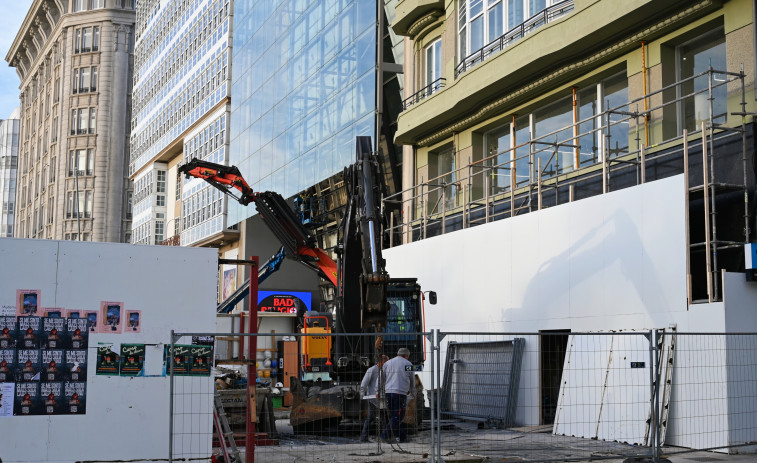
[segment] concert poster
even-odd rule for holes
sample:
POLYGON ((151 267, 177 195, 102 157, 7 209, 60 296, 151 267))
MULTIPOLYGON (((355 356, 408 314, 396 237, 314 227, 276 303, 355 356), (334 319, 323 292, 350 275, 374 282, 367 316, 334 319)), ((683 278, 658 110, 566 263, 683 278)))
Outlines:
POLYGON ((145 345, 141 344, 121 344, 121 355, 120 376, 139 376, 144 375, 145 345))
MULTIPOLYGON (((188 375, 189 371, 188 367, 191 354, 192 345, 174 345, 174 353, 173 357, 174 361, 173 369, 174 375, 188 375)), ((164 349, 164 371, 170 375, 171 360, 170 353, 171 345, 166 345, 164 349)))
POLYGON ((213 347, 204 345, 192 345, 190 351, 189 375, 194 376, 210 376, 210 370, 213 353, 213 347))
POLYGON ((60 349, 64 347, 64 340, 66 339, 67 319, 59 317, 45 317, 41 319, 42 323, 42 348, 53 349, 60 349))
POLYGON ((17 370, 16 377, 16 382, 37 382, 40 380, 41 360, 40 349, 18 349, 16 366, 17 370))
POLYGON ((82 382, 87 380, 87 349, 71 349, 65 351, 65 364, 68 375, 68 380, 75 382, 82 382))
POLYGON ((67 414, 86 414, 86 382, 64 382, 64 407, 62 413, 67 414))
POLYGON ((97 347, 96 375, 100 375, 119 376, 119 355, 112 351, 110 346, 97 347))
POLYGON ((65 347, 72 349, 86 349, 88 345, 88 338, 89 334, 88 327, 88 322, 87 318, 68 318, 66 327, 66 340, 65 347))
POLYGON ((29 415, 35 415, 39 414, 38 408, 39 404, 40 384, 35 382, 17 382, 15 385, 14 415, 18 416, 29 415))
POLYGON ((16 365, 16 349, 0 349, 0 383, 9 383, 15 381, 16 365))
POLYGON ((7 349, 15 347, 17 336, 17 321, 16 316, 0 316, 0 349, 7 349))
POLYGON ((41 372, 40 377, 42 382, 53 382, 62 381, 66 375, 66 365, 64 361, 64 350, 60 349, 41 349, 41 372))
POLYGON ((40 383, 40 392, 38 409, 42 415, 50 415, 61 414, 64 408, 63 382, 49 382, 47 383, 40 383))
POLYGON ((98 321, 99 319, 99 311, 85 311, 86 318, 88 322, 87 323, 87 331, 90 333, 100 333, 100 325, 98 321))
POLYGON ((0 383, 0 418, 13 416, 14 401, 15 383, 10 382, 6 383, 0 383))
POLYGON ((40 339, 42 326, 40 317, 32 316, 27 316, 25 317, 18 317, 18 325, 17 348, 22 349, 38 349, 40 346, 40 339))
POLYGON ((20 317, 25 316, 30 316, 39 315, 39 307, 41 290, 17 290, 16 295, 16 315, 20 317))
POLYGON ((141 311, 133 310, 126 310, 126 325, 124 329, 124 333, 137 333, 141 332, 141 311))
POLYGON ((120 334, 122 332, 123 318, 124 313, 123 310, 123 302, 115 302, 101 301, 100 326, 100 333, 120 334))

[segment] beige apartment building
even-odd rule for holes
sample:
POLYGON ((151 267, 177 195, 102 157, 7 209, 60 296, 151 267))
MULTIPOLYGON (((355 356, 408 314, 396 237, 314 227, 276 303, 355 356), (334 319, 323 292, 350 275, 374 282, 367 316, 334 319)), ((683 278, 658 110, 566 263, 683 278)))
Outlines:
POLYGON ((16 197, 16 237, 94 241, 131 242, 131 188, 127 173, 130 129, 131 84, 135 17, 134 0, 34 0, 5 59, 15 69, 20 79, 21 130, 16 197))

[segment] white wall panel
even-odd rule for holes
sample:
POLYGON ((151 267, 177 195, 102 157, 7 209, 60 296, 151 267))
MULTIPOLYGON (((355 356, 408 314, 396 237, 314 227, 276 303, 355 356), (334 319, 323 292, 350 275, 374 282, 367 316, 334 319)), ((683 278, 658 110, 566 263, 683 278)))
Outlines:
MULTIPOLYGON (((126 310, 142 310, 141 333, 107 334, 90 334, 90 346, 112 343, 116 351, 122 343, 155 344, 146 348, 146 373, 158 374, 161 369, 164 344, 170 342, 170 332, 213 332, 215 328, 215 309, 217 270, 217 255, 214 249, 37 240, 1 239, 0 244, 0 306, 14 305, 16 289, 41 289, 40 306, 73 309, 98 310, 100 301, 122 301, 126 310)), ((164 459, 168 456, 169 377, 116 377, 95 375, 96 352, 90 347, 88 358, 87 415, 21 416, 0 419, 0 433, 3 437, 0 455, 5 462, 164 459)), ((210 399, 196 401, 190 405, 194 415, 179 418, 176 425, 206 436, 175 440, 177 454, 189 450, 189 446, 210 446, 210 419, 196 423, 198 417, 210 417, 210 399)), ((212 397, 212 382, 210 377, 182 377, 177 382, 177 391, 187 388, 200 396, 212 397)), ((182 339, 179 343, 189 344, 191 339, 182 339)))
POLYGON ((642 329, 667 326, 676 319, 671 312, 686 313, 685 240, 683 178, 678 176, 603 195, 389 249, 384 252, 390 276, 417 276, 422 288, 439 292, 439 305, 428 307, 426 327, 432 328, 487 331, 496 325, 510 331, 564 328, 581 331, 619 328, 616 317, 624 317, 623 329, 642 329))

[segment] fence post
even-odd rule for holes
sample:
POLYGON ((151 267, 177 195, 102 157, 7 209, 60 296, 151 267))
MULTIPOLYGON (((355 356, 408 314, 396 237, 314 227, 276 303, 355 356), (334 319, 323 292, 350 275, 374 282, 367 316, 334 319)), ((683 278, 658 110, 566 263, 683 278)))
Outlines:
POLYGON ((174 356, 175 334, 174 330, 171 330, 170 339, 169 371, 169 454, 168 459, 169 463, 173 463, 173 436, 174 432, 173 427, 174 415, 174 374, 173 376, 174 368, 174 356))
POLYGON ((438 387, 435 383, 434 368, 434 345, 435 347, 433 332, 423 334, 429 341, 431 346, 429 363, 430 367, 430 390, 434 392, 434 396, 429 398, 429 403, 431 411, 430 438, 430 450, 428 463, 436 463, 435 456, 435 426, 437 417, 436 416, 435 403, 436 397, 439 392, 438 387))
POLYGON ((441 379, 440 372, 441 342, 444 336, 439 329, 435 329, 436 341, 434 348, 437 352, 435 356, 436 364, 434 375, 436 376, 437 390, 435 396, 437 408, 437 436, 436 443, 437 447, 436 451, 437 463, 444 463, 441 452, 441 394, 441 379))

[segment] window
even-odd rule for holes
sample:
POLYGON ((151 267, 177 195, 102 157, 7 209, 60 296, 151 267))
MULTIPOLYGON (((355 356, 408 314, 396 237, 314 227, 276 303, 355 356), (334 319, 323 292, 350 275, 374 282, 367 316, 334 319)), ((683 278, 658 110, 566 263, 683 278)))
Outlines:
POLYGON ((167 196, 163 195, 158 194, 156 200, 156 206, 165 206, 166 204, 166 197, 167 196))
POLYGON ((85 195, 85 202, 84 215, 87 219, 92 217, 93 199, 93 192, 91 191, 87 191, 85 195))
POLYGON ((460 0, 458 10, 458 47, 460 61, 484 47, 488 43, 497 39, 507 32, 518 27, 529 18, 538 14, 549 6, 558 3, 562 0, 460 0))
POLYGON ((157 171, 157 184, 156 191, 160 193, 165 193, 166 191, 166 171, 157 171))
POLYGON ((434 42, 426 48, 425 56, 426 76, 426 84, 429 88, 429 94, 433 92, 432 83, 441 77, 441 39, 434 42))
POLYGON ((87 1, 89 0, 74 0, 73 10, 74 12, 85 11, 87 8, 87 1))
POLYGON ((155 225, 155 243, 159 243, 163 241, 164 239, 164 221, 160 220, 156 220, 155 225))
POLYGON ((97 88, 97 67, 93 67, 92 66, 91 71, 90 91, 94 92, 97 88))
MULTIPOLYGON (((79 74, 80 78, 78 84, 80 94, 81 93, 89 92, 89 86, 91 82, 90 72, 90 68, 86 67, 87 68, 81 68, 79 74)), ((76 70, 75 75, 76 77, 76 70)))
POLYGON ((724 84, 727 79, 725 75, 715 73, 711 75, 713 88, 711 97, 708 92, 710 73, 691 79, 695 75, 708 71, 710 66, 717 71, 725 71, 727 67, 726 62, 726 44, 724 30, 720 27, 685 43, 676 48, 677 76, 679 80, 690 79, 678 86, 678 97, 683 99, 679 104, 679 135, 684 128, 691 132, 699 129, 703 120, 709 122, 710 115, 715 123, 722 123, 726 121, 727 109, 726 105, 727 89, 724 84), (712 101, 712 114, 710 114, 710 101, 712 101))
POLYGON ((68 192, 67 194, 67 198, 66 217, 68 218, 72 218, 74 213, 74 193, 72 192, 68 192))
POLYGON ((86 174, 89 175, 93 175, 94 173, 94 149, 88 149, 87 151, 87 155, 86 174))
POLYGON ((79 69, 74 69, 73 80, 72 93, 76 94, 79 91, 80 75, 79 69))
POLYGON ((99 26, 95 26, 94 28, 93 26, 93 33, 92 50, 96 52, 99 48, 99 26))
POLYGON ((104 6, 105 0, 92 0, 92 7, 93 9, 104 8, 104 6))
POLYGON ((89 133, 94 135, 95 131, 96 111, 96 109, 94 108, 90 108, 89 111, 89 133))

